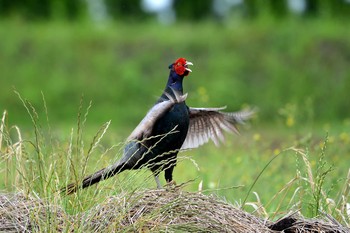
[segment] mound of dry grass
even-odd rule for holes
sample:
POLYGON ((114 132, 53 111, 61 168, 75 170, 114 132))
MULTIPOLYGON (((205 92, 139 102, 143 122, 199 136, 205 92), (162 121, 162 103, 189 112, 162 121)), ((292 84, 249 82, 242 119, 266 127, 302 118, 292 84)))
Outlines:
POLYGON ((328 221, 317 219, 306 219, 296 215, 287 216, 277 221, 270 224, 269 228, 274 231, 282 231, 286 233, 302 232, 306 232, 311 233, 311 232, 318 233, 316 232, 333 233, 341 233, 350 232, 350 229, 343 226, 330 216, 326 215, 325 217, 328 221))
POLYGON ((7 231, 17 232, 48 231, 63 231, 70 232, 76 230, 84 232, 135 231, 153 231, 220 232, 270 232, 283 230, 287 232, 349 232, 349 230, 330 218, 322 220, 308 220, 295 215, 286 217, 275 222, 265 221, 213 196, 209 196, 198 193, 192 193, 174 189, 175 190, 146 190, 112 196, 88 211, 74 216, 68 214, 58 206, 52 205, 38 198, 26 197, 22 194, 0 194, 0 232, 7 231))
POLYGON ((167 191, 161 190, 150 190, 137 193, 128 198, 117 196, 113 196, 87 213, 86 219, 90 219, 88 227, 94 230, 101 231, 110 230, 110 228, 137 230, 145 228, 152 231, 169 230, 184 230, 188 232, 196 232, 200 231, 215 232, 226 232, 230 231, 245 232, 266 232, 268 229, 262 220, 254 216, 236 208, 231 205, 217 199, 212 196, 207 196, 202 194, 186 192, 178 190, 167 191), (114 226, 110 226, 110 222, 118 223, 114 226), (105 225, 100 223, 106 223, 105 225))
POLYGON ((31 197, 27 197, 21 193, 15 194, 0 194, 0 232, 48 232, 57 231, 59 232, 63 230, 64 222, 67 222, 67 218, 72 218, 64 212, 60 207, 47 203, 45 201, 38 198, 31 197))

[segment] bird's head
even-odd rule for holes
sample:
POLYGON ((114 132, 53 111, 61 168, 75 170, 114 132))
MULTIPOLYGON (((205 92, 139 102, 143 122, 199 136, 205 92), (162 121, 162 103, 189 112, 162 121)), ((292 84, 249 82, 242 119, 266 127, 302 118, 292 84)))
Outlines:
POLYGON ((183 77, 188 75, 188 74, 193 71, 187 67, 190 65, 193 65, 193 63, 188 61, 184 58, 178 58, 173 64, 169 65, 169 69, 170 69, 178 75, 183 77))
POLYGON ((180 91, 182 94, 182 82, 183 78, 193 71, 189 68, 188 67, 189 65, 193 65, 192 62, 186 61, 186 59, 184 58, 178 58, 173 64, 169 65, 170 72, 168 82, 166 87, 168 88, 169 87, 177 91, 180 91))
POLYGON ((170 73, 167 85, 167 87, 170 87, 178 91, 182 92, 182 84, 183 78, 193 71, 187 67, 190 65, 192 65, 194 64, 188 61, 184 58, 180 58, 175 61, 175 62, 170 65, 169 64, 170 73))

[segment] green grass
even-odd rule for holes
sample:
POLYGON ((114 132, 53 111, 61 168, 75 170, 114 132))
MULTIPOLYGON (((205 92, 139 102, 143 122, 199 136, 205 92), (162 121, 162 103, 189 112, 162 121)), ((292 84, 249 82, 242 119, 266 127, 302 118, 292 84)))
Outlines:
MULTIPOLYGON (((350 138, 348 121, 333 128, 342 128, 342 131, 331 130, 327 133, 322 129, 303 129, 280 124, 278 128, 270 126, 260 127, 254 122, 248 127, 243 127, 241 136, 227 135, 227 144, 217 148, 211 143, 200 148, 179 154, 179 161, 174 173, 175 180, 180 184, 190 181, 183 189, 192 192, 200 190, 206 194, 214 194, 259 216, 274 219, 292 211, 300 210, 304 216, 313 217, 323 213, 328 213, 344 224, 350 224, 345 206, 349 201, 348 190, 349 174, 349 166, 346 162, 349 158, 350 138)), ((117 136, 110 132, 110 121, 103 125, 93 134, 86 132, 90 106, 80 108, 76 125, 72 125, 71 133, 66 135, 56 134, 55 125, 47 126, 47 118, 45 113, 38 113, 31 103, 22 99, 34 126, 32 131, 24 132, 17 128, 6 124, 8 116, 4 113, 1 128, 1 174, 4 178, 0 185, 2 191, 20 192, 45 198, 61 206, 70 213, 76 214, 89 209, 111 195, 145 189, 154 189, 156 186, 151 172, 146 169, 138 171, 127 171, 98 185, 82 191, 75 197, 62 197, 56 191, 61 187, 85 176, 114 162, 121 154, 123 142, 116 143, 117 136)))

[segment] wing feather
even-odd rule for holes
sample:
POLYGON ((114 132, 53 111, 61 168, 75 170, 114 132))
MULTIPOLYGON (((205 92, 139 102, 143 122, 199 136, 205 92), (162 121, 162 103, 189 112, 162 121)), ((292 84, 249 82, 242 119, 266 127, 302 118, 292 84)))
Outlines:
POLYGON ((245 121, 249 119, 255 114, 256 110, 245 110, 237 112, 224 112, 220 111, 227 107, 222 107, 220 108, 189 108, 190 116, 190 123, 188 131, 187 136, 183 144, 181 149, 187 149, 196 148, 206 143, 210 140, 212 140, 216 146, 225 141, 224 131, 231 133, 239 134, 237 127, 238 124, 244 124, 245 121))

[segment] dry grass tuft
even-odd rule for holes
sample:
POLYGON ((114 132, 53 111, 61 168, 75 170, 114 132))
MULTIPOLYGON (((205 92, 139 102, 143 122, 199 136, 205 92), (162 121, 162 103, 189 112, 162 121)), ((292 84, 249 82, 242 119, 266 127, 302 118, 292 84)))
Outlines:
POLYGON ((26 197, 22 194, 0 194, 0 232, 6 231, 19 232, 63 232, 69 232, 76 230, 83 232, 131 232, 157 232, 161 231, 174 232, 180 231, 193 232, 271 232, 284 230, 284 232, 349 232, 349 230, 330 217, 323 219, 312 219, 308 220, 296 215, 287 216, 275 222, 267 221, 250 214, 213 196, 209 196, 198 193, 185 192, 179 189, 172 189, 168 190, 147 190, 130 193, 123 193, 109 198, 87 211, 73 216, 68 214, 59 207, 48 203, 38 198, 26 197))
POLYGON ((40 199, 32 197, 27 197, 21 193, 14 194, 0 194, 0 232, 50 232, 54 231, 59 232, 63 231, 63 228, 71 216, 68 215, 59 207, 46 202, 40 199))
POLYGON ((124 196, 113 196, 87 213, 86 219, 91 220, 87 226, 89 230, 106 231, 116 228, 120 230, 126 229, 138 231, 144 229, 155 231, 172 230, 170 231, 183 230, 190 232, 226 232, 230 231, 245 232, 265 232, 269 231, 262 220, 214 197, 196 193, 185 192, 180 190, 173 189, 168 191, 164 190, 151 190, 135 193, 131 196, 127 198, 124 196), (111 227, 110 222, 117 223, 111 227))
POLYGON ((350 231, 350 229, 343 226, 333 218, 329 215, 325 215, 324 220, 318 219, 306 219, 296 214, 284 217, 275 222, 270 224, 269 227, 271 230, 278 231, 282 231, 288 233, 288 232, 309 233, 313 232, 315 233, 319 232, 323 233, 327 232, 328 233, 345 233, 350 231))

